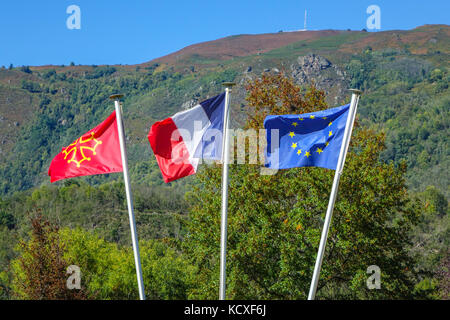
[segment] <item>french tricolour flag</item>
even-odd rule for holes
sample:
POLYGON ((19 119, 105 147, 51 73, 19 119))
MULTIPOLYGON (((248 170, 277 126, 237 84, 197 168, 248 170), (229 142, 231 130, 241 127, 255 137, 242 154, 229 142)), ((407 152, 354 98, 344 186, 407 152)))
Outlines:
POLYGON ((189 175, 195 174, 200 159, 207 159, 220 160, 222 151, 222 140, 225 96, 225 92, 219 95, 204 101, 192 108, 178 113, 164 120, 154 123, 149 131, 148 138, 156 158, 165 182, 167 183, 189 175))

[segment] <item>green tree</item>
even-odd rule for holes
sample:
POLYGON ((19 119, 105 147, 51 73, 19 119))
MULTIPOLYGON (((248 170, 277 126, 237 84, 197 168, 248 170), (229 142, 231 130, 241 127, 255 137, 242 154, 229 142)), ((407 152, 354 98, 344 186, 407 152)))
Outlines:
MULTIPOLYGON (((308 292, 333 178, 335 171, 319 168, 299 168, 279 171, 276 175, 260 175, 259 167, 254 165, 230 165, 230 172, 227 259, 227 297, 231 299, 305 299, 308 292)), ((341 182, 322 268, 317 297, 323 299, 410 298, 416 281, 414 262, 408 255, 409 240, 408 232, 417 220, 417 204, 410 202, 405 186, 405 165, 386 164, 379 161, 380 152, 384 149, 384 135, 358 126, 354 133, 341 182), (380 266, 382 286, 380 290, 370 290, 366 288, 367 268, 370 264, 380 266)), ((217 298, 219 279, 220 208, 221 166, 215 165, 204 167, 197 176, 197 184, 187 196, 193 200, 184 247, 193 264, 198 267, 197 278, 198 285, 189 296, 196 298, 217 298)), ((248 120, 246 128, 263 128, 263 118, 268 114, 301 114, 325 108, 324 93, 312 86, 305 91, 283 75, 266 75, 247 84, 248 120)))
POLYGON ((29 241, 20 241, 18 248, 20 256, 11 263, 13 274, 12 287, 15 297, 20 299, 41 300, 54 300, 85 299, 84 290, 71 290, 67 288, 67 279, 66 270, 69 265, 67 261, 63 258, 64 247, 61 243, 57 226, 51 223, 40 215, 38 215, 31 220, 32 228, 29 241))
POLYGON ((447 214, 448 208, 448 202, 443 194, 434 186, 428 186, 423 193, 423 197, 425 198, 425 204, 427 211, 431 214, 436 214, 442 217, 447 214))
MULTIPOLYGON (((95 234, 81 229, 59 228, 41 216, 32 219, 32 230, 30 240, 26 241, 22 240, 19 246, 19 256, 11 262, 12 273, 0 272, 0 296, 10 296, 20 299, 134 299, 138 298, 137 282, 133 252, 130 246, 120 246, 115 243, 108 242, 95 234), (79 267, 81 272, 81 290, 68 290, 66 286, 68 276, 66 272, 68 265, 75 265, 79 267)), ((195 285, 193 276, 195 268, 175 249, 161 241, 140 241, 140 250, 145 290, 148 299, 186 299, 188 291, 195 285)))
POLYGON ((441 299, 450 300, 450 250, 448 251, 447 251, 445 256, 442 260, 439 266, 438 273, 438 278, 440 281, 439 285, 440 293, 440 297, 441 299))
POLYGON ((13 214, 9 209, 6 202, 3 202, 1 198, 0 199, 0 228, 2 227, 6 227, 10 230, 14 228, 16 223, 16 220, 13 214))
POLYGON ((431 298, 441 298, 448 299, 448 279, 446 279, 446 273, 448 270, 450 239, 450 219, 448 213, 448 203, 443 194, 435 186, 428 186, 425 191, 417 194, 423 204, 421 210, 423 213, 420 218, 420 223, 412 229, 410 233, 414 244, 411 253, 417 262, 417 268, 423 280, 416 286, 416 291, 420 292, 431 298), (440 289, 438 293, 436 289, 440 289))
MULTIPOLYGON (((101 299, 137 299, 138 295, 136 274, 133 253, 130 247, 121 247, 114 243, 108 242, 94 234, 85 231, 79 228, 74 230, 64 228, 61 232, 62 241, 66 249, 64 256, 67 261, 80 267, 82 274, 82 281, 85 285, 90 298, 101 299)), ((187 260, 175 250, 163 242, 156 241, 140 241, 140 248, 141 261, 143 272, 144 285, 147 299, 186 299, 188 290, 194 285, 192 274, 195 269, 188 264, 187 260)))

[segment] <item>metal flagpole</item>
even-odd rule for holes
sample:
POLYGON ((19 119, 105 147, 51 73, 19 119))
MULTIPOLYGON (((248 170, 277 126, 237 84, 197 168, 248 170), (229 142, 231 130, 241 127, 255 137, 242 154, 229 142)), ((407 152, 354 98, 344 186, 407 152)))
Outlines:
POLYGON ((221 241, 220 264, 220 281, 219 300, 225 300, 226 292, 226 256, 227 234, 227 220, 228 198, 228 175, 229 153, 229 132, 228 128, 230 119, 229 104, 231 88, 236 84, 232 82, 226 82, 222 84, 224 85, 226 94, 225 98, 223 130, 222 147, 222 161, 223 165, 222 176, 222 202, 221 225, 221 241))
POLYGON ((320 275, 320 272, 328 234, 331 221, 338 188, 340 177, 341 176, 351 136, 359 98, 362 92, 356 89, 349 89, 352 93, 352 97, 342 143, 338 160, 330 197, 323 228, 315 266, 308 297, 308 300, 314 300, 320 275))
POLYGON ((114 100, 115 104, 116 117, 118 130, 123 171, 127 202, 130 224, 132 241, 137 277, 140 300, 145 300, 145 296, 142 273, 137 235, 135 220, 134 215, 133 202, 128 171, 127 156, 126 152, 124 128, 122 118, 122 112, 121 107, 119 101, 123 95, 118 94, 110 96, 110 100, 114 100))

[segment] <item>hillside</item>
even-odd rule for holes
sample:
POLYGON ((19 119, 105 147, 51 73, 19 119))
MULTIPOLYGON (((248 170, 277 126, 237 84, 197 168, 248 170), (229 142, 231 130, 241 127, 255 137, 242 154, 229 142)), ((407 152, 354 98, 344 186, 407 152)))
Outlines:
MULTIPOLYGON (((245 113, 245 81, 257 77, 263 72, 284 72, 294 77, 299 84, 305 85, 314 81, 318 87, 325 90, 330 107, 348 100, 347 88, 356 87, 364 90, 359 115, 364 122, 386 130, 389 148, 385 155, 385 160, 407 159, 410 169, 410 187, 421 191, 429 184, 436 184, 448 197, 448 133, 448 102, 448 73, 450 28, 445 25, 427 25, 408 31, 389 31, 374 33, 358 31, 333 31, 282 32, 273 34, 232 36, 187 47, 172 54, 139 65, 127 66, 56 66, 22 67, 0 70, 0 150, 1 168, 0 193, 5 195, 17 191, 26 190, 47 182, 46 171, 51 158, 63 146, 104 118, 113 108, 107 96, 118 91, 125 94, 125 115, 132 170, 144 162, 154 164, 145 135, 152 123, 196 102, 220 91, 220 82, 232 80, 239 82, 233 97, 234 124, 239 127, 243 118, 237 114, 245 113)), ((160 184, 158 172, 139 172, 137 181, 160 184)), ((91 179, 102 181, 109 178, 100 177, 91 179)))
MULTIPOLYGON (((449 89, 450 25, 425 25, 412 30, 376 32, 330 30, 233 36, 193 45, 163 57, 137 65, 12 66, 0 69, 0 298, 11 299, 11 261, 20 255, 15 248, 21 239, 29 239, 30 218, 40 213, 62 227, 70 227, 78 242, 96 244, 86 251, 75 250, 83 258, 88 250, 94 250, 92 261, 99 261, 111 254, 129 257, 130 236, 122 174, 110 174, 63 180, 50 185, 47 172, 51 159, 65 146, 106 118, 115 109, 108 96, 115 93, 124 93, 123 108, 130 170, 139 239, 145 242, 146 252, 158 252, 154 258, 164 268, 167 262, 165 254, 180 253, 192 215, 192 198, 199 197, 198 201, 206 201, 198 194, 191 193, 200 182, 193 176, 165 185, 147 139, 147 133, 153 123, 221 92, 223 81, 235 81, 231 102, 232 127, 240 127, 244 124, 249 106, 246 100, 245 84, 266 74, 283 73, 304 88, 313 83, 325 93, 329 108, 349 102, 349 87, 364 90, 358 109, 358 124, 386 134, 386 148, 374 162, 394 163, 398 169, 406 162, 407 194, 400 178, 394 184, 396 197, 390 200, 390 186, 368 179, 367 186, 374 210, 383 213, 383 224, 376 225, 388 244, 391 238, 386 227, 401 227, 396 212, 420 212, 420 217, 402 241, 411 243, 402 247, 414 260, 414 266, 420 274, 420 291, 436 290, 436 275, 443 263, 448 263, 448 216, 450 151, 449 146, 450 93, 449 89), (94 251, 103 246, 109 246, 107 255, 94 251), (159 250, 147 249, 155 244, 159 250)), ((359 240, 370 225, 360 218, 380 217, 363 206, 361 215, 351 195, 351 181, 347 181, 345 198, 357 209, 345 211, 356 215, 352 222, 359 223, 360 229, 349 228, 341 216, 340 226, 360 233, 359 240)), ((302 232, 300 225, 290 227, 277 205, 264 218, 278 223, 285 236, 296 237, 297 232, 302 232)), ((320 215, 325 211, 328 194, 320 192, 323 197, 318 203, 317 195, 306 200, 309 207, 316 207, 315 227, 320 228, 320 215)), ((254 208, 261 204, 256 197, 239 191, 238 203, 247 202, 247 209, 255 214, 254 208)), ((208 233, 211 225, 218 225, 205 206, 197 207, 195 214, 205 209, 208 233)), ((300 210, 293 198, 286 202, 294 219, 300 210)), ((264 235, 253 222, 256 216, 249 215, 246 226, 256 226, 255 233, 264 235)), ((366 258, 353 252, 353 239, 346 244, 352 257, 366 258)), ((190 272, 181 259, 176 273, 190 272)), ((364 167, 358 167, 356 181, 366 175, 364 167)), ((246 168, 233 168, 247 181, 246 168)), ((280 194, 273 188, 270 193, 285 200, 286 192, 280 194)), ((327 173, 315 171, 315 176, 324 181, 327 173)), ((213 191, 207 205, 216 206, 213 191)), ((361 202, 366 199, 363 190, 358 190, 361 202)), ((387 266, 398 263, 395 254, 387 266)), ((399 247, 382 244, 383 250, 399 247)), ((309 284, 310 277, 303 276, 305 283, 309 284)), ((307 186, 300 194, 309 193, 307 186)), ((281 239, 277 232, 273 239, 281 239)), ((376 170, 371 167, 371 178, 376 170)), ((278 255, 278 247, 272 253, 278 255)))

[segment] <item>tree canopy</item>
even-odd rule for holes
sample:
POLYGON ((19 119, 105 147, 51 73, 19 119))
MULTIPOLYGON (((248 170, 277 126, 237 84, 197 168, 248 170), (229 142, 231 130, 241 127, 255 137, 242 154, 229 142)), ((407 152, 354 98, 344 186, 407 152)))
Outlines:
MULTIPOLYGON (((308 292, 332 182, 334 171, 320 168, 299 168, 280 171, 274 175, 260 175, 260 168, 256 165, 230 165, 227 261, 227 297, 231 299, 305 299, 308 292)), ((384 133, 357 126, 353 134, 340 185, 317 293, 317 298, 337 299, 344 298, 412 298, 417 277, 414 270, 414 262, 408 254, 409 238, 408 233, 417 222, 418 212, 417 203, 409 199, 405 184, 406 165, 380 162, 380 154, 384 147, 384 133), (381 268, 382 290, 370 290, 366 288, 367 267, 375 264, 381 268)), ((198 286, 190 293, 193 298, 213 298, 217 297, 219 264, 221 166, 216 164, 205 168, 198 174, 198 183, 188 195, 192 202, 188 223, 188 233, 184 242, 189 258, 198 268, 198 286)), ((263 129, 263 119, 268 114, 301 114, 325 108, 324 93, 313 86, 305 91, 283 75, 264 74, 261 78, 247 85, 248 116, 247 128, 263 129)))

